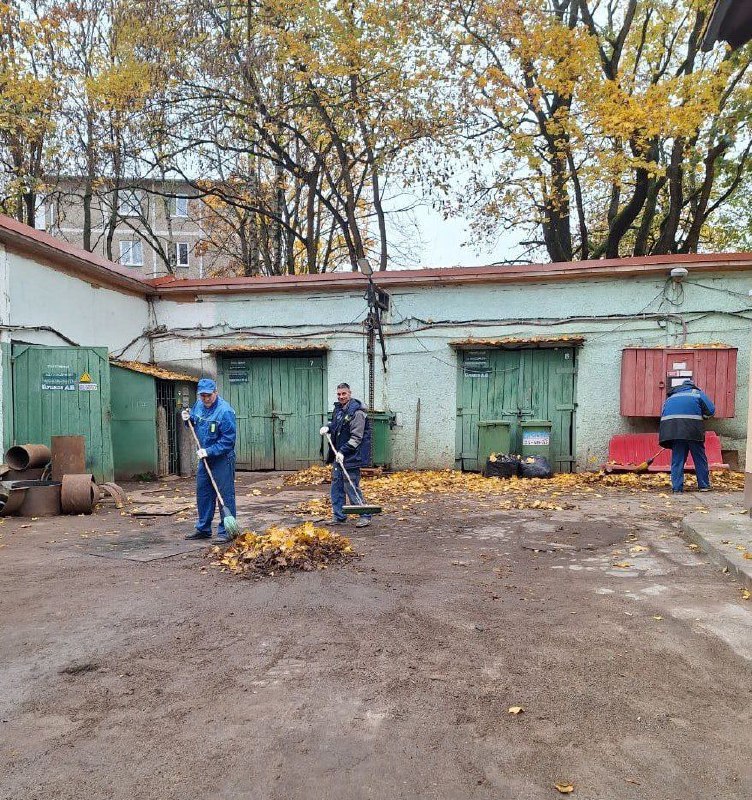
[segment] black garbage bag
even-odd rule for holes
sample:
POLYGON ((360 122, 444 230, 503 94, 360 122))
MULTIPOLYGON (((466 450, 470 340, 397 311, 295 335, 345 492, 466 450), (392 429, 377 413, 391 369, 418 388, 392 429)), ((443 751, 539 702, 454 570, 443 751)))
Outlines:
POLYGON ((521 460, 520 465, 520 475, 524 478, 540 478, 544 479, 553 477, 553 470, 548 460, 541 456, 531 456, 521 460))
POLYGON ((487 461, 483 475, 487 477, 510 478, 518 475, 520 462, 519 456, 514 455, 496 454, 492 454, 487 461))

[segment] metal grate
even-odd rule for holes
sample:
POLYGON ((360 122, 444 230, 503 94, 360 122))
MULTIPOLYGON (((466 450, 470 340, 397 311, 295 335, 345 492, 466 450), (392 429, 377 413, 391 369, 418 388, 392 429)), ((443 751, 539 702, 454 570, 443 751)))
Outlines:
POLYGON ((158 430, 158 441, 160 445, 160 450, 164 450, 166 439, 166 452, 159 452, 159 462, 162 467, 160 471, 166 474, 179 474, 179 449, 177 423, 178 408, 176 398, 176 384, 172 381, 157 379, 156 384, 157 398, 158 420, 163 416, 166 421, 166 431, 160 436, 158 430), (163 414, 159 413, 159 409, 163 409, 163 414))

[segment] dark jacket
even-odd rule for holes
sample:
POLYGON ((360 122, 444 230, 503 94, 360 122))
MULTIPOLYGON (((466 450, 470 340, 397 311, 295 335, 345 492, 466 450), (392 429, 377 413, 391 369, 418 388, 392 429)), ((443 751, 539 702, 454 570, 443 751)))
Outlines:
MULTIPOLYGON (((335 448, 344 454, 344 464, 346 468, 356 468, 370 465, 371 456, 371 423, 362 402, 352 397, 344 409, 340 403, 335 403, 332 418, 328 426, 335 448)), ((327 463, 332 463, 335 459, 330 447, 327 456, 327 463)))
POLYGON ((690 441, 704 441, 704 418, 713 416, 715 408, 710 398, 690 381, 686 381, 682 385, 671 390, 664 404, 661 417, 659 431, 659 442, 661 446, 670 447, 672 442, 677 440, 690 441))
POLYGON ((191 410, 191 419, 202 447, 206 450, 209 461, 234 453, 236 438, 236 415, 234 410, 222 397, 218 397, 210 408, 206 409, 199 398, 191 410))

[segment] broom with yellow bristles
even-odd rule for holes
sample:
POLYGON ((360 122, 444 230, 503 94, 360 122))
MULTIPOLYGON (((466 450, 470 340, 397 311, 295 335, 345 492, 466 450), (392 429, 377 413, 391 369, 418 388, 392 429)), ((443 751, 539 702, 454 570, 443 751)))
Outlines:
POLYGON ((648 469, 659 455, 667 448, 661 447, 659 451, 655 455, 638 465, 637 466, 634 471, 636 473, 643 473, 648 471, 648 469))

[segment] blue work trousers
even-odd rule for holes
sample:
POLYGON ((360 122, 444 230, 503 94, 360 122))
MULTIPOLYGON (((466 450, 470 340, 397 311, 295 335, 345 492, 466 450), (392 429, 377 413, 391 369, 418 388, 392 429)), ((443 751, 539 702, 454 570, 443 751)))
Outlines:
POLYGON ((709 466, 703 441, 674 440, 671 444, 672 457, 671 466, 671 482, 673 491, 683 491, 684 477, 684 467, 688 454, 691 453, 694 462, 697 480, 699 488, 709 488, 710 484, 709 466))
MULTIPOLYGON (((342 468, 335 462, 332 469, 331 492, 331 500, 333 511, 333 516, 340 521, 346 520, 346 516, 343 511, 343 507, 347 496, 351 504, 358 505, 362 505, 362 498, 354 491, 345 477, 342 468)), ((360 491, 360 467, 355 467, 346 469, 355 487, 360 491)), ((361 518, 367 520, 371 518, 370 515, 361 515, 361 518)))
MULTIPOLYGON (((196 530, 205 533, 211 533, 215 511, 218 507, 217 497, 202 460, 200 459, 196 476, 196 488, 198 515, 196 530)), ((225 504, 232 516, 236 516, 235 488, 234 484, 235 472, 235 452, 210 459, 209 465, 225 504)), ((218 527, 218 535, 223 536, 225 531, 220 508, 220 521, 218 527)))

